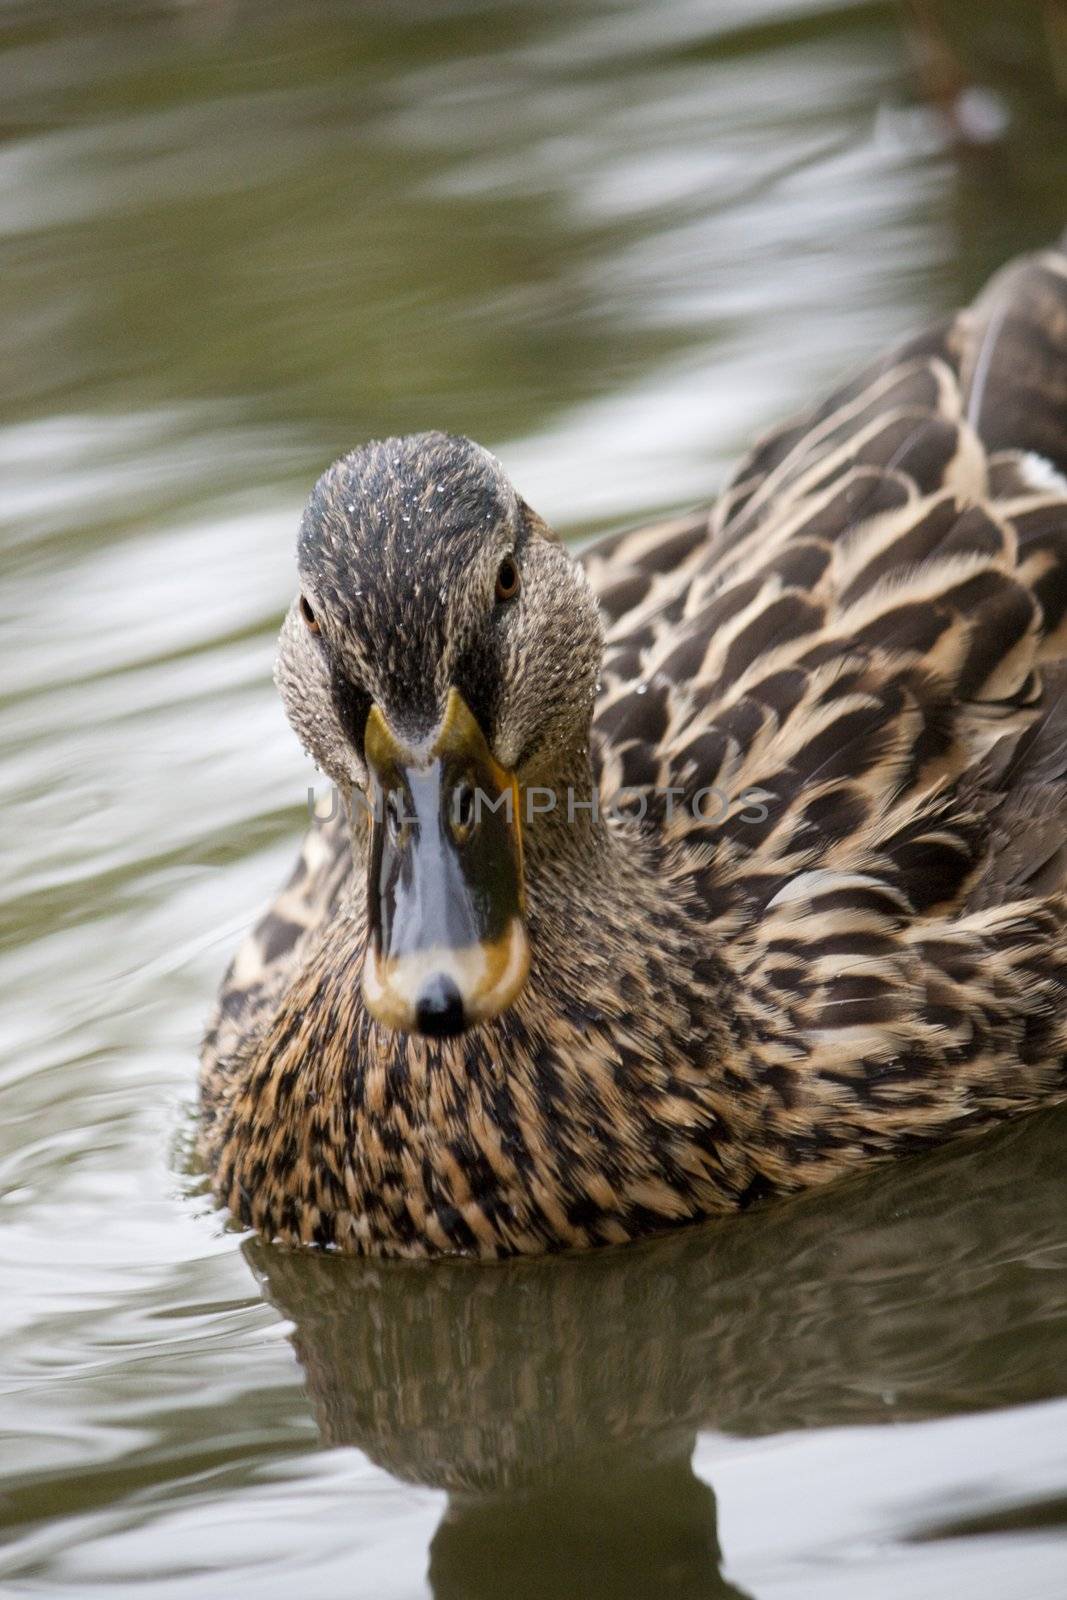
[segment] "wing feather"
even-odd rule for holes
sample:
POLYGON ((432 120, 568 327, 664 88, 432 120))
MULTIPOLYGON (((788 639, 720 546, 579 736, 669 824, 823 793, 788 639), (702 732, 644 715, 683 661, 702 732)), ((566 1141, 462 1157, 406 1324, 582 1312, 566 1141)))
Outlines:
MULTIPOLYGON (((691 859, 694 881, 763 1037, 769 1078, 801 1094, 789 1063, 807 1054, 868 1099, 879 1094, 915 1119, 915 1102, 950 1059, 961 1064, 957 1089, 938 1091, 937 1122, 964 1117, 991 1040, 1015 1026, 1020 1050, 1047 1075, 1067 1048, 1067 487, 1067 262, 1049 254, 1008 269, 971 310, 867 370, 809 413, 763 439, 737 471, 677 574, 664 563, 636 613, 615 615, 608 627, 604 697, 595 723, 606 779, 681 790, 669 822, 650 794, 646 825, 691 859), (728 790, 715 816, 693 814, 686 806, 708 784, 728 790)), ((997 1081, 1007 1103, 1015 1092, 1002 1069, 997 1081)))

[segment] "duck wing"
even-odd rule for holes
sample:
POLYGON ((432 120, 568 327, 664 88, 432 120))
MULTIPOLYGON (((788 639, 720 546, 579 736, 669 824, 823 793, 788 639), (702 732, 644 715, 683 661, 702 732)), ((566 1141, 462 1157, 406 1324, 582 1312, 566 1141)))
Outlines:
MULTIPOLYGON (((822 812, 835 813, 834 836, 856 833, 860 808, 881 810, 894 795, 981 779, 983 758, 995 743, 1027 736, 1006 781, 1018 791, 1027 758, 1046 760, 1051 731, 1035 745, 1034 722, 1058 723, 1058 677, 1048 669, 1067 654, 1067 484, 1058 469, 1067 463, 1067 259, 1051 253, 1015 264, 997 277, 974 308, 872 366, 803 417, 759 442, 712 511, 613 539, 586 558, 609 616, 604 681, 594 727, 607 779, 637 788, 729 780, 734 791, 767 788, 771 813, 762 835, 800 824, 828 843, 822 812)), ((737 831, 739 848, 757 846, 755 835, 737 831)))
POLYGON ((632 789, 646 807, 643 829, 687 861, 716 946, 726 952, 765 1040, 770 1077, 801 1055, 864 1085, 907 1062, 923 1096, 955 1049, 971 1051, 976 1066, 938 1096, 936 1122, 963 1113, 960 1096, 1037 1097, 1062 1084, 1067 1002, 1067 480, 1067 259, 1056 251, 1015 263, 995 278, 975 306, 868 368, 817 407, 758 443, 708 517, 706 538, 677 572, 651 575, 644 595, 610 624, 595 730, 605 790, 632 789), (1030 1066, 1015 1078, 1003 1065, 1011 1052, 1030 1066))

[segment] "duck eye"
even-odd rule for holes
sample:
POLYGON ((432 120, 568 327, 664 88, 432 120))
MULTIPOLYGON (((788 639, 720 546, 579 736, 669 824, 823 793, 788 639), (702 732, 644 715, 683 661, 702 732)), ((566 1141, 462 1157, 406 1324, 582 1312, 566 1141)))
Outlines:
POLYGON ((519 591, 520 585, 520 576, 518 567, 514 559, 510 556, 504 558, 498 569, 496 581, 495 598, 498 603, 505 603, 515 598, 519 591))
POLYGON ((305 596, 301 595, 299 603, 300 614, 309 631, 317 635, 320 631, 320 626, 315 616, 313 609, 305 596))

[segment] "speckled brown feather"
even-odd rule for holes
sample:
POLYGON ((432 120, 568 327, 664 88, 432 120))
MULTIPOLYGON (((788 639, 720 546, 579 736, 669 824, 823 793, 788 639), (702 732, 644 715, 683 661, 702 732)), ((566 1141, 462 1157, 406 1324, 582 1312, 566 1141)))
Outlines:
MULTIPOLYGON (((583 561, 607 626, 590 756, 541 757, 537 781, 590 783, 590 761, 604 797, 628 788, 631 818, 573 827, 556 815, 528 828, 526 846, 532 981, 511 1012, 450 1042, 395 1036, 369 1022, 359 992, 365 930, 360 879, 342 826, 312 837, 312 857, 237 958, 203 1057, 204 1148, 221 1201, 266 1235, 366 1252, 497 1254, 612 1242, 833 1177, 877 1156, 918 1148, 1067 1093, 1066 762, 1067 487, 1051 468, 1067 461, 1067 263, 1052 253, 1003 272, 973 309, 860 375, 813 412, 761 441, 713 509, 598 544, 583 561)), ((527 538, 545 531, 517 501, 527 538)), ((460 627, 441 620, 440 658, 460 627)))

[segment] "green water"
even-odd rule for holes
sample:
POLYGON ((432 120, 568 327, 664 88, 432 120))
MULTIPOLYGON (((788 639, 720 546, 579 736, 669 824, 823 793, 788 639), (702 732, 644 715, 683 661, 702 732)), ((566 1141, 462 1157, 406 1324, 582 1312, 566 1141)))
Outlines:
POLYGON ((226 1229, 186 1172, 198 1034, 229 951, 290 863, 313 774, 288 732, 270 682, 273 636, 292 587, 294 523, 311 480, 333 456, 368 435, 435 425, 472 433, 498 451, 530 503, 573 535, 710 496, 744 441, 852 363, 967 297, 1005 256, 1053 237, 1067 220, 1067 124, 1040 4, 942 8, 967 70, 999 99, 1008 127, 998 144, 959 153, 921 97, 898 11, 889 5, 606 0, 124 4, 11 1, 0 7, 0 533, 5 563, 0 638, 0 1044, 0 1593, 138 1600, 705 1596, 1058 1600, 1067 1590, 1067 1115, 1051 1113, 823 1195, 601 1258, 504 1267, 371 1265, 272 1252, 226 1229))

